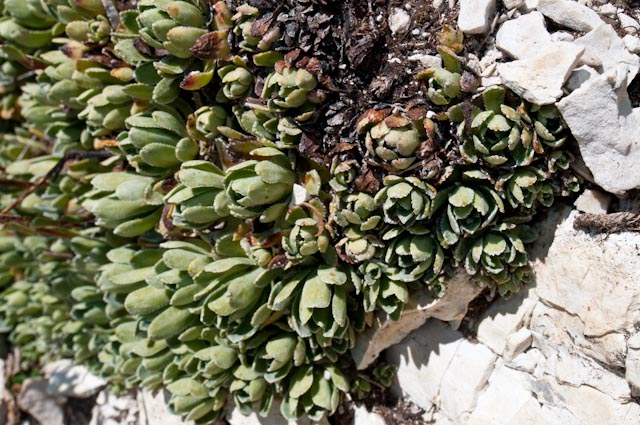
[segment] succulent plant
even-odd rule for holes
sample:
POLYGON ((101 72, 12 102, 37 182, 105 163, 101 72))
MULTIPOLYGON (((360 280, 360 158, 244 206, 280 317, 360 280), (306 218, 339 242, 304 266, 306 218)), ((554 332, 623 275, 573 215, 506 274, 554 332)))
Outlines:
POLYGON ((243 132, 234 129, 226 126, 218 127, 218 131, 229 139, 242 140, 252 136, 261 144, 267 147, 274 147, 280 149, 289 149, 297 147, 299 141, 302 135, 302 129, 296 124, 296 120, 289 116, 283 116, 259 106, 246 104, 253 108, 234 107, 233 111, 240 128, 243 132))
POLYGON ((539 169, 531 167, 521 167, 510 173, 499 178, 496 184, 496 188, 510 204, 512 208, 517 210, 521 207, 526 210, 534 210, 538 204, 548 208, 553 204, 554 198, 554 191, 552 185, 546 181, 545 176, 539 169))
POLYGON ((173 224, 185 227, 198 228, 207 226, 229 215, 229 199, 224 189, 224 175, 221 170, 212 163, 207 161, 196 160, 183 163, 180 170, 175 174, 179 184, 165 196, 165 203, 175 205, 170 215, 173 224))
POLYGON ((64 25, 56 20, 47 8, 46 3, 35 0, 22 1, 10 0, 4 1, 4 16, 0 20, 0 38, 28 51, 31 50, 45 47, 51 43, 53 39, 64 32, 64 25))
POLYGON ((406 283, 419 282, 425 285, 429 285, 437 279, 441 274, 445 260, 444 252, 434 235, 431 235, 428 229, 415 226, 408 232, 398 232, 395 228, 383 234, 382 239, 387 242, 382 259, 384 263, 383 272, 391 281, 406 282, 406 283))
POLYGON ((462 69, 463 33, 447 26, 437 37, 443 66, 419 74, 427 83, 426 96, 435 109, 427 112, 420 100, 357 112, 340 86, 354 69, 340 69, 337 81, 325 32, 334 24, 322 23, 311 40, 298 29, 302 9, 314 24, 326 18, 330 1, 304 0, 296 6, 266 12, 250 5, 198 0, 145 0, 132 4, 95 0, 0 0, 0 154, 2 221, 0 232, 0 330, 30 363, 68 355, 108 380, 116 390, 135 387, 169 391, 168 410, 200 425, 216 422, 231 402, 246 414, 256 411, 266 417, 276 404, 287 419, 319 419, 335 412, 346 392, 362 398, 374 381, 388 385, 395 368, 383 364, 369 372, 354 372, 351 351, 358 335, 380 314, 397 321, 415 291, 428 291, 438 298, 447 283, 446 275, 459 265, 492 291, 509 296, 529 280, 526 245, 535 238, 528 226, 536 212, 580 187, 569 166, 573 155, 564 147, 569 136, 556 107, 529 104, 504 88, 494 87, 474 97, 475 84, 462 69))
POLYGON ((204 106, 195 111, 195 113, 188 119, 188 129, 192 137, 198 140, 211 141, 220 134, 219 127, 226 125, 228 120, 228 115, 225 109, 217 105, 215 106, 204 106))
POLYGON ((506 89, 499 87, 493 87, 483 92, 484 111, 476 111, 470 124, 463 121, 458 128, 458 136, 465 140, 459 153, 469 162, 476 163, 481 159, 491 166, 498 166, 508 164, 514 164, 518 166, 528 166, 535 160, 535 155, 543 153, 545 145, 551 148, 560 148, 566 139, 566 133, 556 108, 552 105, 541 107, 537 106, 533 107, 523 101, 516 109, 505 103, 506 89))
POLYGON ((271 222, 283 217, 286 211, 296 178, 287 155, 277 149, 266 147, 255 149, 250 153, 253 159, 242 162, 228 169, 225 175, 225 189, 230 201, 230 214, 239 218, 259 218, 261 222, 271 222))
POLYGON ((176 114, 159 109, 154 111, 129 117, 125 121, 128 131, 122 132, 118 137, 118 146, 127 156, 128 161, 142 174, 153 175, 164 175, 169 171, 179 168, 180 163, 194 159, 198 155, 199 149, 198 143, 189 137, 184 120, 176 114))
MULTIPOLYGON (((293 66, 283 65, 267 76, 265 80, 261 98, 267 101, 266 109, 271 112, 283 112, 289 109, 297 109, 297 114, 296 119, 302 121, 309 119, 316 105, 322 102, 325 96, 323 92, 316 89, 318 83, 316 77, 308 71, 304 69, 299 69, 293 66)), ((258 109, 266 108, 264 106, 251 103, 246 103, 251 107, 258 109)))
POLYGON ((441 190, 434 201, 434 210, 439 212, 439 220, 436 233, 441 245, 446 248, 455 245, 462 237, 473 235, 480 230, 492 225, 498 213, 505 212, 504 203, 496 191, 487 184, 458 184, 451 187, 441 190))
POLYGON ((96 175, 91 181, 93 189, 85 194, 81 205, 96 216, 96 224, 105 228, 110 229, 117 235, 127 237, 138 236, 155 228, 160 219, 162 210, 162 195, 155 190, 153 178, 138 175, 124 172, 113 172, 96 175))
POLYGON ((528 262, 525 244, 531 242, 536 239, 536 235, 531 228, 525 225, 503 223, 496 226, 495 229, 476 237, 465 239, 455 248, 454 255, 456 260, 461 262, 470 275, 478 275, 484 284, 492 288, 496 288, 502 296, 517 292, 523 284, 529 281, 531 273, 528 262))
POLYGON ((375 195, 375 202, 382 206, 384 221, 390 224, 409 227, 415 223, 428 219, 431 215, 434 209, 432 204, 436 195, 436 189, 432 186, 415 177, 402 177, 390 175, 384 177, 384 188, 375 195))
POLYGON ((283 233, 281 244, 290 265, 317 263, 319 257, 326 263, 332 264, 336 262, 336 254, 335 249, 330 243, 333 236, 331 229, 326 223, 326 209, 319 199, 312 199, 300 206, 292 207, 287 214, 286 221, 292 223, 292 227, 283 233), (304 206, 309 212, 305 211, 304 206))
POLYGON ((417 160, 416 155, 418 150, 428 139, 432 139, 435 133, 435 125, 432 120, 423 116, 405 116, 397 112, 391 113, 387 110, 369 110, 358 119, 357 129, 360 134, 365 133, 365 144, 369 157, 374 161, 379 162, 390 171, 400 173, 410 170, 417 160))
POLYGON ((252 73, 248 70, 243 62, 238 58, 234 58, 233 62, 220 68, 217 73, 221 80, 222 85, 215 99, 219 102, 238 100, 243 98, 250 94, 253 84, 254 79, 252 73))
POLYGON ((270 28, 261 35, 254 32, 253 27, 260 16, 260 10, 247 4, 243 4, 236 9, 236 13, 232 18, 234 25, 233 32, 240 38, 239 47, 243 50, 251 52, 264 51, 269 50, 276 41, 280 38, 281 34, 279 27, 275 25, 270 28))
POLYGON ((192 56, 190 50, 199 38, 207 33, 206 12, 205 3, 197 1, 186 1, 178 0, 158 3, 153 1, 142 1, 138 3, 139 14, 137 18, 140 36, 145 43, 157 49, 165 49, 172 55, 179 58, 188 58, 192 56))
POLYGON ((372 312, 379 307, 393 320, 398 320, 403 311, 404 306, 409 300, 409 289, 407 283, 389 279, 384 271, 386 267, 383 262, 376 260, 363 262, 358 268, 358 274, 361 278, 354 281, 356 283, 355 287, 357 294, 362 293, 364 312, 372 312))
POLYGON ((343 352, 352 347, 354 340, 354 331, 351 326, 347 313, 347 292, 350 284, 356 276, 350 268, 341 268, 325 264, 317 266, 302 268, 296 273, 286 277, 273 286, 269 299, 269 308, 276 311, 290 309, 289 324, 294 331, 299 335, 306 338, 313 336, 317 344, 322 347, 330 347, 343 352))
POLYGON ((111 29, 110 25, 106 17, 101 14, 94 19, 88 20, 77 20, 68 22, 65 28, 66 34, 72 39, 79 42, 100 45, 106 44, 109 40, 111 29))
POLYGON ((462 94, 461 80, 462 74, 461 62, 453 49, 444 45, 438 45, 437 50, 443 61, 444 67, 429 68, 419 73, 418 79, 427 79, 428 84, 427 97, 436 105, 448 105, 462 94))
POLYGON ((121 85, 111 85, 103 88, 101 93, 95 95, 89 98, 87 102, 87 106, 78 114, 78 118, 85 120, 92 136, 104 136, 124 129, 126 120, 129 116, 134 115, 144 110, 141 104, 135 104, 130 96, 126 94, 121 85))

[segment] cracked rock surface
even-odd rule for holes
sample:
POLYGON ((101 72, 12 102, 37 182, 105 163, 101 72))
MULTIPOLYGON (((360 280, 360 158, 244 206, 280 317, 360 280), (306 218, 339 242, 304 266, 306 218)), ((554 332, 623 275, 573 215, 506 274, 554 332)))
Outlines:
POLYGON ((573 221, 579 213, 566 206, 553 212, 540 226, 542 232, 533 252, 536 283, 510 299, 502 299, 492 304, 478 321, 474 338, 467 338, 443 322, 432 320, 405 340, 387 351, 387 362, 399 364, 399 372, 393 388, 398 396, 410 399, 426 411, 425 420, 433 420, 438 424, 568 424, 572 425, 637 424, 640 413, 637 397, 640 381, 640 335, 635 327, 640 320, 640 287, 638 280, 640 265, 640 234, 624 233, 595 237, 573 228, 573 221))

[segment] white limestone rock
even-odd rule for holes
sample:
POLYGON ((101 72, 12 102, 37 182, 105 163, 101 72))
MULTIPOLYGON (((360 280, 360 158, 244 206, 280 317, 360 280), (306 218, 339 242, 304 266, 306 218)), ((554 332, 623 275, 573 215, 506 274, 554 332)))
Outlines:
POLYGON ((63 359, 49 364, 43 368, 43 372, 48 378, 48 392, 52 394, 61 395, 78 398, 86 398, 95 394, 105 387, 108 383, 103 379, 96 376, 87 370, 86 367, 79 365, 74 365, 72 361, 67 359, 63 359))
POLYGON ((438 394, 447 394, 446 401, 443 397, 441 407, 448 417, 456 418, 458 413, 472 409, 479 391, 485 385, 491 370, 493 369, 496 357, 489 349, 481 344, 474 344, 463 338, 462 334, 452 329, 440 321, 432 320, 425 326, 410 335, 406 341, 387 350, 387 363, 399 365, 397 376, 391 390, 398 396, 408 396, 417 405, 428 411, 438 400, 438 394))
POLYGON ((565 424, 600 425, 605 424, 628 425, 636 425, 640 414, 640 405, 633 402, 621 403, 602 392, 587 385, 583 385, 576 387, 559 383, 551 376, 547 376, 535 382, 534 389, 538 399, 546 407, 555 407, 556 411, 550 419, 552 424, 565 424))
POLYGON ((393 35, 400 34, 404 33, 408 31, 411 23, 411 18, 409 14, 404 9, 398 8, 394 8, 389 16, 388 20, 389 28, 393 35))
POLYGON ((445 294, 440 298, 436 299, 427 291, 414 293, 408 303, 404 308, 404 312, 398 321, 389 320, 382 314, 377 315, 372 326, 364 331, 358 334, 352 354, 358 370, 366 369, 379 355, 385 349, 400 342, 413 331, 421 326, 431 317, 446 321, 460 321, 466 313, 469 304, 483 289, 475 284, 470 277, 464 270, 460 270, 446 284, 445 294))
POLYGON ((465 413, 473 410, 477 402, 477 398, 482 388, 484 388, 495 366, 497 356, 482 344, 471 343, 463 338, 441 381, 440 388, 441 395, 447 395, 440 397, 440 407, 450 418, 459 418, 465 413))
POLYGON ((480 34, 485 33, 489 30, 496 8, 496 0, 460 0, 460 9, 458 19, 458 26, 463 33, 472 34, 480 34))
POLYGON ((640 39, 639 37, 628 34, 623 37, 623 41, 626 48, 629 52, 636 53, 636 54, 640 53, 640 39))
POLYGON ((102 390, 97 396, 89 425, 147 425, 145 421, 141 421, 139 416, 137 398, 129 393, 124 393, 117 396, 106 390, 102 390))
POLYGON ((552 357, 561 347, 563 352, 575 352, 592 358, 603 364, 618 368, 623 368, 627 346, 624 334, 615 332, 599 337, 585 337, 585 324, 579 317, 565 312, 559 309, 550 307, 542 303, 538 303, 533 312, 530 327, 532 334, 532 345, 542 351, 545 356, 552 357))
POLYGON ((505 8, 509 10, 521 7, 525 2, 525 0, 502 0, 505 7, 505 8))
POLYGON ((557 31, 551 34, 551 40, 554 42, 572 42, 575 40, 575 36, 571 33, 566 31, 557 31))
POLYGON ((532 56, 539 52, 540 48, 550 44, 551 42, 551 36, 546 29, 543 15, 539 12, 532 12, 506 22, 501 26, 496 35, 496 43, 497 47, 515 59, 520 59, 532 56))
POLYGON ((530 347, 532 342, 532 334, 530 330, 526 328, 522 328, 507 337, 505 347, 503 354, 504 361, 510 361, 518 355, 522 353, 530 347))
POLYGON ((25 411, 41 425, 60 425, 64 423, 64 413, 62 407, 66 400, 66 397, 53 395, 47 392, 48 383, 46 379, 33 378, 24 381, 17 399, 17 403, 21 410, 25 411))
POLYGON ((499 363, 490 378, 486 389, 478 398, 477 407, 469 417, 468 424, 490 424, 497 425, 528 424, 533 425, 540 424, 541 408, 531 389, 531 375, 514 370, 499 363))
POLYGON ((355 410, 354 414, 353 425, 386 425, 384 418, 376 413, 367 410, 366 406, 363 405, 359 406, 355 406, 355 410))
POLYGON ((640 67, 640 58, 636 55, 632 54, 627 50, 623 41, 617 34, 613 27, 607 24, 603 24, 598 26, 585 35, 575 40, 575 45, 584 47, 584 53, 580 59, 580 63, 605 71, 616 69, 620 69, 619 77, 614 88, 618 88, 624 81, 628 86, 637 74, 640 67))
POLYGON ((618 10, 615 5, 614 5, 610 3, 606 3, 598 7, 598 12, 602 15, 607 17, 612 18, 616 17, 618 10))
POLYGON ((606 214, 612 201, 612 196, 602 191, 591 189, 586 189, 576 200, 574 204, 577 210, 582 212, 594 214, 606 214))
POLYGON ((613 89, 619 77, 614 73, 607 73, 587 80, 577 89, 557 103, 558 108, 576 140, 585 163, 592 173, 595 182, 608 192, 620 194, 640 186, 640 171, 637 159, 640 155, 640 107, 633 110, 626 91, 613 89))
MULTIPOLYGON (((546 361, 545 357, 539 349, 535 348, 531 348, 517 355, 511 360, 506 363, 507 366, 512 369, 530 374, 537 377, 543 375, 542 367, 546 361)), ((532 338, 533 340, 533 333, 532 338)))
POLYGON ((596 12, 590 8, 571 0, 539 0, 537 6, 537 10, 550 19, 559 24, 566 27, 577 31, 588 32, 603 22, 596 12))
POLYGON ((615 332, 628 332, 640 319, 640 285, 637 285, 640 266, 640 257, 638 249, 640 245, 640 234, 622 233, 609 235, 605 238, 595 238, 581 231, 573 230, 573 221, 578 213, 573 212, 557 229, 555 238, 549 249, 545 260, 535 263, 538 296, 549 305, 558 306, 568 313, 579 317, 584 324, 584 335, 590 337, 600 337, 615 332))
POLYGON ((409 60, 412 61, 420 62, 423 67, 427 68, 442 68, 442 60, 440 56, 421 54, 415 54, 408 57, 409 60))
POLYGON ((618 19, 623 30, 628 34, 635 34, 640 32, 640 24, 637 20, 630 16, 624 13, 620 12, 617 15, 618 19))
POLYGON ((530 102, 542 105, 553 103, 563 95, 562 87, 576 65, 585 48, 566 43, 545 46, 537 55, 528 58, 498 65, 498 72, 504 84, 516 93, 530 102))
POLYGON ((635 397, 640 397, 640 333, 637 333, 629 338, 627 355, 625 367, 626 367, 626 372, 625 377, 631 389, 631 394, 635 397))
POLYGON ((591 78, 600 75, 596 70, 591 67, 586 65, 583 65, 578 67, 572 72, 565 85, 565 88, 570 91, 573 91, 580 87, 583 83, 587 81, 591 78))
POLYGON ((531 288, 525 287, 517 294, 508 299, 499 299, 490 306, 479 322, 477 333, 477 337, 479 341, 486 345, 499 355, 502 354, 507 344, 507 338, 527 324, 537 300, 537 298, 531 288))

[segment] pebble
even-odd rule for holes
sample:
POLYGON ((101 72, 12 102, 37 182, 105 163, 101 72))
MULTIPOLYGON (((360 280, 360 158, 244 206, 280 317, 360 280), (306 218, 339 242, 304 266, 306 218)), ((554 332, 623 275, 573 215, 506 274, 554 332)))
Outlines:
POLYGON ((614 18, 618 12, 616 7, 612 4, 607 3, 599 7, 599 11, 602 15, 610 18, 614 18))
POLYGON ((408 31, 411 21, 409 14, 403 9, 398 8, 394 8, 388 19, 389 27, 393 35, 404 33, 408 31))

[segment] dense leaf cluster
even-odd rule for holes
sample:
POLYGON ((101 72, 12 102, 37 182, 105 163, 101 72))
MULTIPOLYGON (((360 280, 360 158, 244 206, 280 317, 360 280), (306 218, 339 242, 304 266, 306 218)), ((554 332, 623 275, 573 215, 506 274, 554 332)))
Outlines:
MULTIPOLYGON (((429 88, 421 107, 372 108, 355 122, 352 139, 332 148, 325 161, 308 157, 300 147, 332 90, 320 83, 317 61, 280 44, 286 30, 275 15, 244 4, 232 10, 225 2, 142 0, 134 5, 120 2, 49 0, 6 0, 0 4, 0 96, 3 236, 0 240, 0 317, 4 330, 29 361, 47 356, 73 356, 120 388, 141 385, 170 391, 170 410, 200 424, 215 421, 230 397, 242 411, 268 413, 276 398, 285 417, 318 419, 335 411, 344 393, 365 391, 367 383, 356 378, 349 350, 375 313, 398 319, 413 290, 429 290, 440 296, 453 270, 460 265, 482 285, 506 295, 516 291, 529 277, 525 244, 536 238, 527 224, 538 209, 552 205, 554 197, 576 189, 577 181, 567 171, 571 157, 563 148, 568 135, 554 107, 530 105, 498 86, 474 97, 464 83, 461 34, 449 29, 441 36, 438 50, 445 65, 421 73, 429 88), (362 168, 377 171, 362 183, 362 168)), ((379 379, 388 378, 389 369, 376 371, 379 379)))

